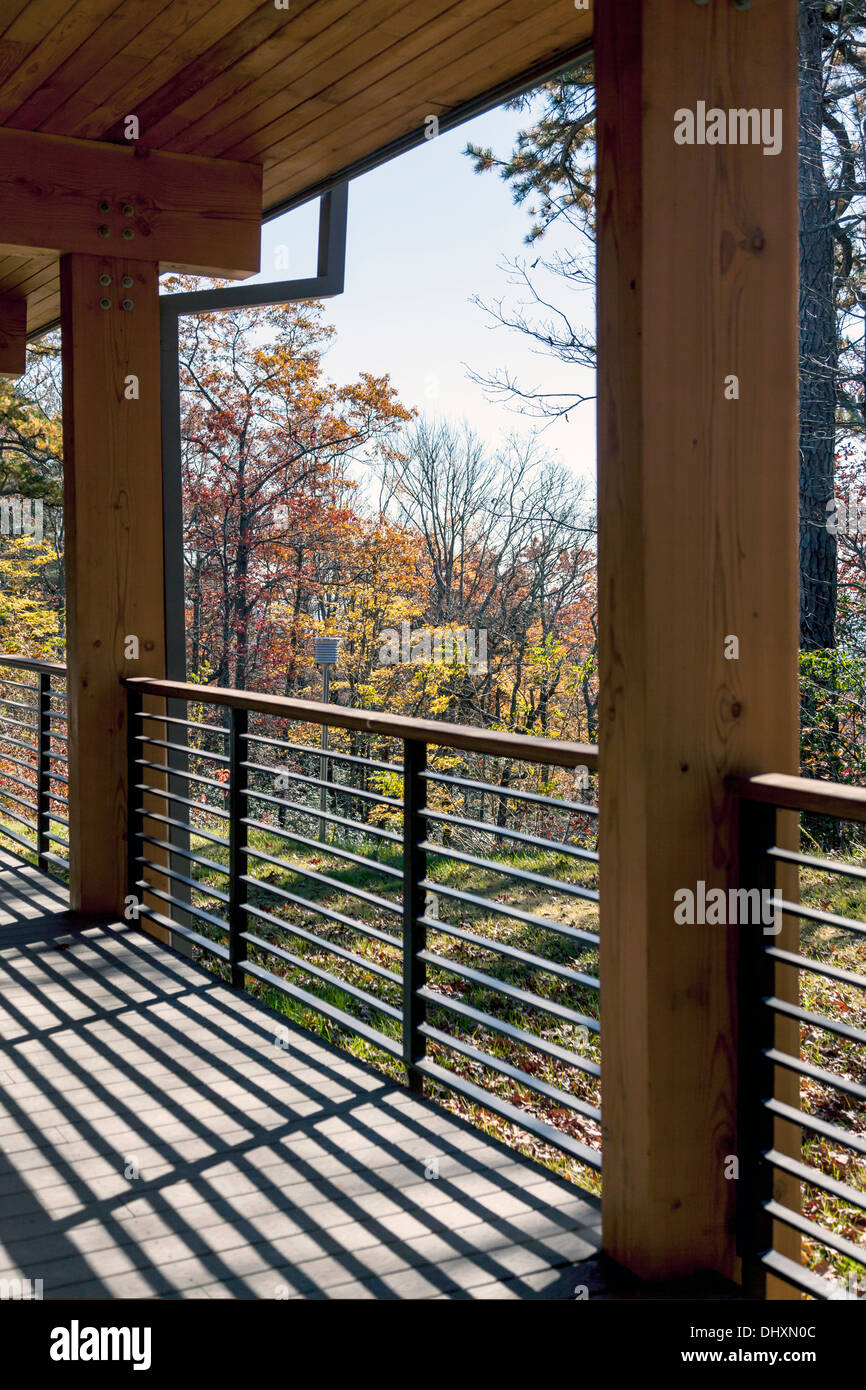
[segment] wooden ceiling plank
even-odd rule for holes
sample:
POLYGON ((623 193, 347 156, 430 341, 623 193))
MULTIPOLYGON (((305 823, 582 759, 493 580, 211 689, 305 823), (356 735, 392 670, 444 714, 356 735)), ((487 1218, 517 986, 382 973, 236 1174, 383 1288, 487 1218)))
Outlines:
MULTIPOLYGON (((210 83, 183 103, 174 106, 150 131, 155 142, 169 144, 180 151, 179 137, 187 144, 221 129, 237 115, 260 100, 278 93, 286 94, 299 70, 303 68, 315 51, 315 43, 327 30, 357 8, 357 0, 318 0, 291 19, 291 24, 265 44, 242 56, 210 83), (290 42, 296 44, 287 57, 290 42)), ((404 5, 406 0, 391 0, 394 5, 404 5)))
MULTIPOLYGON (((434 50, 422 73, 416 65, 403 71, 413 75, 402 91, 390 98, 375 99, 375 86, 366 93, 373 97, 366 117, 355 121, 348 141, 340 125, 341 110, 317 119, 296 133, 286 158, 264 169, 265 207, 273 206, 336 171, 369 154, 414 127, 421 131, 427 113, 442 114, 470 97, 508 81, 513 75, 513 52, 526 52, 526 47, 514 42, 514 31, 494 43, 485 43, 450 64, 434 50), (418 83, 422 80, 439 90, 418 92, 418 83), (448 73, 448 87, 442 85, 441 73, 448 73)), ((560 2, 549 8, 547 13, 558 17, 545 26, 545 33, 551 44, 550 61, 584 41, 575 31, 573 15, 564 14, 560 2)), ((517 30, 539 23, 540 15, 517 26, 517 30)))
MULTIPOLYGON (((106 64, 119 54, 127 54, 132 40, 149 23, 147 11, 143 10, 139 0, 124 0, 118 5, 115 0, 115 9, 93 33, 52 72, 46 82, 14 111, 6 123, 36 130, 71 97, 79 93, 82 87, 81 72, 101 72, 106 64)), ((170 6, 172 0, 159 0, 163 11, 170 6)))
POLYGON ((16 42, 24 43, 34 47, 39 44, 64 17, 69 11, 69 3, 62 0, 30 0, 25 6, 19 8, 18 13, 5 32, 4 37, 16 42))
MULTIPOLYGON (((226 102, 211 110, 205 121, 191 127, 171 147, 185 150, 199 144, 213 150, 239 143, 247 134, 251 137, 280 118, 289 119, 289 113, 303 107, 312 99, 318 101, 320 110, 330 109, 334 104, 327 92, 338 76, 363 68, 366 73, 375 59, 393 49, 394 42, 379 23, 363 34, 353 32, 338 20, 327 32, 288 56, 268 75, 267 80, 240 92, 235 100, 226 102)), ((437 20, 444 12, 472 4, 472 0, 395 0, 377 8, 377 17, 402 15, 404 26, 411 32, 437 20)), ((489 6, 492 0, 473 0, 476 4, 489 6)))
MULTIPOLYGON (((475 22, 483 23, 491 8, 491 0, 432 0, 438 11, 434 25, 429 22, 431 0, 413 0, 409 8, 418 19, 418 25, 405 39, 396 44, 379 44, 375 53, 367 51, 362 61, 353 61, 354 45, 333 59, 329 57, 309 74, 301 74, 293 86, 302 96, 308 91, 330 102, 334 108, 342 107, 346 92, 338 84, 345 82, 351 92, 366 91, 380 81, 400 81, 399 74, 414 73, 416 63, 436 46, 434 35, 444 33, 448 38, 462 33, 475 22)), ((284 108, 267 122, 268 107, 251 114, 260 124, 243 139, 234 139, 234 129, 226 132, 227 138, 208 146, 212 148, 241 148, 251 152, 247 157, 279 162, 281 141, 292 136, 307 125, 302 100, 289 109, 284 108)), ((527 0, 506 0, 510 7, 525 7, 527 0)), ((240 120, 235 124, 239 132, 250 125, 250 120, 240 120)))
POLYGON ((15 72, 8 75, 0 91, 0 124, 8 121, 11 116, 50 76, 60 64, 77 51, 91 34, 116 7, 118 0, 81 0, 71 7, 56 0, 44 0, 44 10, 54 15, 54 20, 41 40, 35 44, 28 58, 15 72))
POLYGON ((3 14, 0 18, 0 41, 5 41, 8 34, 15 24, 20 15, 30 2, 30 0, 4 0, 3 14))
POLYGON ((127 64, 122 68, 110 63, 99 73, 89 74, 80 91, 81 101, 71 98, 51 122, 51 132, 75 135, 81 138, 101 138, 116 124, 120 114, 140 114, 142 105, 153 93, 195 60, 203 47, 246 23, 246 18, 238 19, 239 10, 251 14, 262 0, 180 0, 174 0, 168 9, 155 18, 137 38, 131 50, 137 60, 134 76, 129 75, 129 54, 120 55, 127 64))
POLYGON ((168 268, 185 268, 193 273, 230 276, 254 273, 259 269, 260 241, 261 169, 257 166, 154 151, 140 158, 134 148, 4 128, 0 130, 0 249, 23 246, 46 252, 103 255, 119 248, 127 259, 160 262, 168 268), (128 216, 121 210, 124 204, 134 209, 128 216))
MULTIPOLYGON (((342 102, 333 112, 306 123, 282 139, 274 139, 281 122, 271 127, 266 146, 269 189, 273 184, 273 169, 291 159, 297 167, 298 159, 325 135, 333 134, 332 149, 336 155, 368 133, 374 136, 368 152, 386 142, 384 113, 391 100, 409 98, 409 110, 418 113, 409 124, 423 126, 424 116, 440 105, 433 85, 442 85, 443 74, 458 66, 468 76, 464 97, 484 89, 472 83, 472 76, 497 64, 498 80, 506 80, 531 46, 522 42, 524 37, 533 38, 541 27, 552 54, 566 47, 572 39, 577 47, 581 31, 573 9, 566 10, 562 0, 546 6, 543 12, 526 17, 526 0, 507 0, 499 9, 500 20, 515 19, 515 24, 491 40, 488 21, 479 18, 433 45, 417 51, 425 35, 413 35, 400 49, 406 60, 376 81, 370 69, 354 73, 339 85, 342 102), (344 106, 363 91, 365 115, 356 117, 348 129, 345 124, 344 106)), ((245 141, 235 148, 250 150, 255 142, 245 141)), ((378 72, 382 65, 371 65, 378 72)))
POLYGON ((214 56, 222 44, 239 46, 243 52, 251 28, 259 15, 261 24, 272 28, 279 22, 280 12, 271 4, 263 8, 261 0, 217 0, 201 18, 175 35, 158 56, 141 68, 131 86, 102 90, 98 110, 76 121, 74 133, 92 138, 101 138, 114 127, 122 114, 133 112, 139 117, 144 141, 148 128, 172 109, 175 102, 184 100, 219 71, 219 60, 214 56), (218 66, 213 70, 207 70, 205 61, 209 53, 218 66))

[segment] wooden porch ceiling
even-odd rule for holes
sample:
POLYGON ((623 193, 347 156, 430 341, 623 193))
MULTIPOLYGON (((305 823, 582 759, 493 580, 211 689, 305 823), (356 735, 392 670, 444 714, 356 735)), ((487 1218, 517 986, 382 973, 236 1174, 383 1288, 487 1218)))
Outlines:
MULTIPOLYGON (((352 172, 423 135, 425 118, 432 114, 443 120, 477 101, 503 93, 524 75, 536 77, 565 63, 591 39, 593 15, 570 0, 340 0, 289 0, 289 9, 278 9, 272 0, 34 0, 5 0, 0 21, 0 126, 126 144, 123 119, 133 113, 140 122, 139 147, 249 162, 263 166, 263 213, 301 202, 345 171, 352 172)), ((59 318, 58 258, 32 254, 0 257, 0 294, 27 297, 30 336, 59 318)))

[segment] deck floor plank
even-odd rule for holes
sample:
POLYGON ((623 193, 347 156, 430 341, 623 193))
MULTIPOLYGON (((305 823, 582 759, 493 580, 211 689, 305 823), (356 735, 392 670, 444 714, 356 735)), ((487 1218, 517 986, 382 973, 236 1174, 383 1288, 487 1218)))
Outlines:
POLYGON ((600 1248, 599 1204, 576 1188, 335 1048, 291 1025, 126 923, 80 925, 67 914, 64 889, 0 850, 0 1279, 42 1278, 45 1298, 573 1298, 573 1267, 600 1248), (436 1158, 439 1177, 424 1176, 436 1158))

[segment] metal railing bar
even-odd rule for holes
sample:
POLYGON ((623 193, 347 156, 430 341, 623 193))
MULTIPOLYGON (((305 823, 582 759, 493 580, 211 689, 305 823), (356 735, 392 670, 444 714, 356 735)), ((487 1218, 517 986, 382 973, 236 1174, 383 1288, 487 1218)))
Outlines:
POLYGON ((135 812, 141 819, 154 821, 161 824, 166 824, 183 830, 209 842, 218 844, 225 848, 229 848, 229 841, 225 838, 195 826, 190 826, 188 822, 179 821, 159 812, 138 807, 135 812))
MULTIPOLYGON (((0 731, 0 744, 18 748, 30 752, 36 753, 36 745, 27 743, 23 741, 3 736, 0 731)), ((4 758, 6 754, 0 754, 4 758)))
MULTIPOLYGON (((25 722, 6 716, 0 715, 0 729, 4 730, 9 727, 21 729, 34 734, 38 732, 38 724, 25 722)), ((3 741, 6 741, 5 736, 3 741)))
POLYGON ((835 1142, 866 1156, 866 1141, 853 1134, 807 1113, 774 1099, 765 1099, 762 1104, 764 1109, 770 1113, 793 1124, 830 1138, 835 1142))
POLYGON ((839 915, 812 908, 802 904, 793 903, 780 897, 776 902, 777 908, 793 916, 852 931, 859 935, 866 935, 866 923, 859 922, 839 915))
MULTIPOLYGON (((12 700, 0 696, 0 706, 3 706, 28 712, 38 716, 38 702, 24 702, 12 700)), ((5 719, 5 716, 0 715, 0 719, 5 719)), ((0 688, 2 688, 2 681, 0 681, 0 688)))
POLYGON ((824 1030, 858 1043, 866 1044, 866 1031, 854 1028, 839 1021, 810 1013, 799 1006, 773 996, 763 999, 762 1003, 776 1013, 796 1019, 801 1023, 824 1030))
POLYGON ((420 959, 436 968, 456 975, 495 993, 504 995, 526 1005, 597 1033, 601 1032, 598 1021, 554 1001, 499 980, 495 977, 439 955, 427 949, 418 953, 420 959))
MULTIPOLYGON (((217 956, 224 962, 229 962, 229 952, 226 946, 189 928, 145 905, 140 905, 138 909, 139 918, 144 916, 174 934, 179 935, 193 944, 217 956)), ((190 906, 184 902, 183 906, 186 910, 190 906)))
POLYGON ((866 988, 866 976, 857 974, 774 947, 766 947, 766 954, 781 962, 814 974, 818 974, 858 988, 866 988))
POLYGON ((866 1246, 856 1244, 816 1223, 774 1200, 763 1202, 763 1208, 773 1218, 804 1234, 810 1239, 849 1259, 866 1266, 866 1246))
POLYGON ((472 933, 436 918, 423 916, 420 920, 428 929, 458 939, 519 961, 529 967, 547 972, 581 987, 597 991, 601 988, 599 978, 582 973, 533 953, 472 933))
MULTIPOLYGON (((10 679, 0 674, 0 688, 13 688, 22 690, 31 693, 38 694, 38 686, 27 683, 18 682, 10 679)), ((2 669, 2 664, 0 664, 0 669, 2 669)))
POLYGON ((466 1096, 485 1108, 498 1114, 547 1143, 564 1151, 582 1163, 597 1170, 601 1171, 601 1157, 599 1153, 535 1117, 454 1073, 425 1058, 417 1061, 417 1069, 424 1075, 466 1096))
POLYGON ((28 801, 12 793, 0 788, 0 797, 10 800, 27 809, 34 812, 34 818, 38 811, 38 808, 35 802, 28 801))
MULTIPOLYGON (((228 932, 228 924, 213 914, 182 899, 178 899, 166 891, 157 887, 145 879, 139 879, 130 887, 143 889, 151 895, 180 908, 185 912, 193 914, 196 918, 221 931, 228 932)), ((157 871, 168 878, 168 871, 161 868, 157 871)))
POLYGON ((181 882, 191 887, 204 896, 223 903, 228 903, 229 899, 228 894, 221 890, 208 885, 198 880, 185 876, 178 871, 152 861, 142 855, 137 857, 135 862, 160 874, 171 880, 181 882))
POLYGON ((503 1060, 425 1022, 420 1025, 420 1030, 429 1038, 460 1053, 470 1059, 515 1081, 536 1093, 597 1122, 601 1122, 601 1110, 596 1107, 561 1089, 535 1077, 503 1060))
POLYGON ((247 960, 242 963, 242 970, 316 1012, 348 1031, 383 1049, 398 1059, 402 1059, 402 1046, 381 1032, 317 996, 285 980, 262 967, 247 960))
POLYGON ((426 1002, 491 1031, 565 1063, 598 1079, 601 1074, 599 1064, 542 1037, 487 1014, 449 996, 442 995, 429 988, 425 988, 420 992, 426 1002))
POLYGON ((69 842, 51 831, 49 828, 45 832, 46 838, 52 842, 60 845, 68 849, 69 847, 69 842))
MULTIPOLYGON (((331 844, 300 835, 276 826, 271 826, 244 816, 241 821, 250 828, 267 829, 267 833, 273 834, 283 839, 317 850, 324 857, 331 856, 371 869, 385 877, 401 882, 403 878, 402 871, 351 851, 331 844)), ((241 794, 248 797, 257 795, 244 790, 241 794)))
MULTIPOLYGON (((200 730, 206 732, 227 735, 229 731, 224 724, 207 724, 158 713, 142 711, 140 717, 142 721, 151 720, 173 725, 200 730)), ((190 753, 198 753, 197 749, 189 748, 190 753)))
MULTIPOLYGON (((226 810, 173 793, 145 783, 135 784, 135 790, 155 796, 163 800, 188 807, 207 815, 214 815, 226 820, 230 820, 230 813, 226 810)), ((164 769, 168 774, 173 769, 164 769)), ((190 826, 190 830, 195 830, 196 826, 190 826)))
POLYGON ((17 823, 35 831, 37 827, 35 819, 29 820, 18 815, 12 811, 4 808, 2 812, 3 819, 11 819, 17 823))
POLYGON ((599 934, 568 926, 498 901, 482 897, 465 890, 454 889, 435 881, 427 879, 421 885, 430 892, 461 902, 469 903, 480 908, 559 933, 564 934, 592 946, 598 946, 600 942, 599 934))
POLYGON ((368 991, 343 980, 309 961, 273 943, 267 942, 246 930, 241 933, 241 939, 249 943, 335 989, 344 993, 378 1012, 399 1022, 402 1018, 401 1011, 392 1005, 379 999, 368 991))
POLYGON ((168 741, 156 739, 145 734, 135 734, 134 739, 138 742, 179 752, 197 758, 202 758, 228 765, 229 758, 225 755, 202 750, 197 748, 193 749, 186 745, 178 745, 168 741))
POLYGON ((199 854, 198 852, 185 849, 166 841, 159 840, 149 835, 138 832, 136 838, 139 843, 151 845, 178 855, 192 862, 210 870, 215 871, 227 876, 229 871, 228 867, 199 854))
POLYGON ((40 813, 42 817, 46 818, 55 823, 65 825, 68 830, 69 824, 69 820, 66 818, 49 810, 47 810, 40 813))
POLYGON ((33 782, 18 777, 5 771, 1 771, 0 777, 5 781, 11 782, 36 794, 38 784, 34 780, 33 782))
POLYGON ((494 795, 535 803, 557 810, 563 809, 571 812, 595 816, 599 814, 598 808, 584 803, 578 803, 510 787, 505 788, 498 785, 431 771, 424 774, 427 780, 488 792, 494 795))
POLYGON ((402 917, 402 908, 377 895, 344 883, 327 875, 296 866, 248 847, 244 850, 246 855, 277 865, 284 870, 336 890, 342 894, 347 894, 380 909, 402 917))
POLYGON ((135 766, 141 767, 215 788, 224 794, 226 789, 226 784, 215 779, 206 777, 176 768, 166 764, 153 763, 145 759, 135 759, 135 766))
MULTIPOLYGON (((299 803, 275 798, 277 806, 312 817, 319 821, 323 820, 355 831, 362 835, 386 840, 397 845, 402 845, 402 839, 400 835, 363 822, 344 817, 299 803)), ((259 828, 270 830, 272 826, 266 822, 255 822, 259 828)), ((252 793, 258 797, 260 793, 252 793)))
POLYGON ((767 1250, 759 1257, 759 1261, 765 1270, 813 1298, 824 1301, 829 1300, 839 1286, 815 1274, 804 1266, 773 1250, 767 1250))
POLYGON ((839 861, 830 860, 784 849, 774 846, 766 851, 769 857, 781 861, 794 864, 821 872, 831 872, 859 879, 866 880, 866 868, 854 865, 847 865, 839 861))
POLYGON ((764 1159, 774 1167, 786 1172, 804 1182, 837 1197, 848 1205, 866 1211, 866 1194, 818 1170, 775 1149, 771 1149, 763 1155, 764 1159))
MULTIPOLYGON (((378 977, 398 986, 402 984, 402 976, 384 966, 369 960, 346 948, 324 939, 294 923, 288 922, 245 901, 244 910, 258 919, 278 928, 283 932, 291 936, 295 936, 313 946, 348 962, 378 977)), ((240 935, 245 939, 251 939, 248 929, 240 935)), ((401 1013, 395 1008, 392 1015, 399 1020, 401 1013)), ((249 879, 245 877, 242 881, 249 883, 249 879)))
POLYGON ((861 1085, 845 1077, 841 1077, 820 1068, 799 1057, 789 1055, 775 1048, 764 1049, 764 1055, 776 1065, 781 1066, 799 1075, 807 1076, 827 1086, 854 1096, 859 1099, 866 1100, 866 1086, 861 1085))
POLYGON ((427 819, 441 823, 477 830, 489 834, 553 852, 564 854, 597 863, 599 859, 598 852, 589 850, 504 827, 499 827, 495 823, 480 821, 438 812, 425 808, 424 814, 427 819))
MULTIPOLYGON (((68 786, 69 780, 68 776, 51 771, 48 774, 49 780, 61 782, 68 786)), ((46 755, 49 759, 53 757, 53 754, 48 753, 46 755)))
MULTIPOLYGON (((385 770, 391 772, 399 772, 402 776, 403 768, 403 763, 392 763, 381 760, 365 758, 359 755, 353 755, 336 752, 329 748, 328 753, 329 760, 343 761, 368 767, 378 770, 385 770)), ((247 741, 269 746, 273 746, 306 754, 311 754, 320 757, 322 752, 319 747, 266 737, 248 732, 246 736, 247 741)))
POLYGON ((497 875, 545 888, 551 888, 569 895, 593 902, 599 902, 598 890, 585 888, 569 882, 557 880, 482 857, 425 840, 419 846, 429 853, 441 858, 451 859, 484 869, 497 875))
POLYGON ((42 859, 64 869, 68 869, 69 865, 68 857, 65 858, 48 851, 42 853, 42 859))
MULTIPOLYGON (((30 851, 36 853, 37 849, 36 843, 29 841, 13 830, 0 824, 0 837, 5 837, 24 847, 30 851)), ((30 827, 35 830, 36 827, 30 827)), ((26 825, 28 823, 22 822, 26 825)))
MULTIPOLYGON (((402 950, 402 940, 378 929, 362 923, 339 911, 314 902, 279 886, 270 884, 252 875, 242 875, 241 879, 243 883, 251 884, 303 909, 345 926, 360 934, 400 950, 402 950)), ((256 910, 250 907, 250 911, 256 910)))
POLYGON ((54 752, 53 750, 46 750, 45 757, 49 760, 68 764, 69 761, 68 756, 54 752))
MULTIPOLYGON (((32 771, 38 774, 38 769, 36 764, 31 764, 10 756, 3 755, 2 762, 17 766, 25 770, 32 771)), ((35 781, 32 785, 36 786, 35 781)))
POLYGON ((302 784, 330 790, 359 799, 390 806, 402 810, 403 802, 398 798, 389 797, 378 793, 373 793, 361 788, 353 788, 346 785, 298 773, 282 768, 268 768, 246 762, 240 764, 246 769, 262 772, 272 776, 278 776, 287 781, 294 781, 302 784))

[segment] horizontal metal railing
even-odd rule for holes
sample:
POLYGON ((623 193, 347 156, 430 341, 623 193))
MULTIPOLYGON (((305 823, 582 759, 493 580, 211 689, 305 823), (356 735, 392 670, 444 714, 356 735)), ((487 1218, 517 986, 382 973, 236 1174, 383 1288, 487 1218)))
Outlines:
POLYGON ((799 851, 779 820, 780 810, 866 825, 866 790, 787 775, 770 774, 730 780, 729 786, 739 799, 740 885, 776 896, 773 923, 740 933, 740 1179, 738 1187, 744 1281, 755 1298, 765 1298, 767 1277, 773 1275, 816 1300, 866 1296, 866 1029, 860 1025, 866 984, 866 920, 866 892, 856 889, 850 911, 833 912, 802 899, 814 896, 825 902, 822 879, 866 885, 866 868, 843 860, 799 851), (821 1273, 774 1248, 776 1222, 803 1239, 827 1258, 809 1263, 829 1266, 821 1273), (801 923, 799 942, 776 938, 785 919, 801 923), (797 1077, 797 1105, 785 1090, 783 1077, 797 1077), (806 1208, 791 1198, 803 1185, 808 1195, 806 1208), (835 1262, 835 1279, 824 1277, 835 1262))
POLYGON ((599 1051, 596 806, 551 785, 579 768, 584 789, 598 770, 595 747, 258 694, 145 679, 128 679, 130 754, 130 888, 137 914, 199 951, 235 985, 277 1001, 296 1019, 337 1027, 403 1065, 411 1086, 445 1087, 592 1167, 600 1168, 599 1051), (343 745, 326 749, 305 741, 299 731, 320 729, 341 730, 343 745))
POLYGON ((61 664, 2 654, 0 658, 0 835, 34 857, 39 868, 46 872, 68 870, 68 818, 66 814, 68 777, 62 769, 67 767, 66 667, 61 664))

